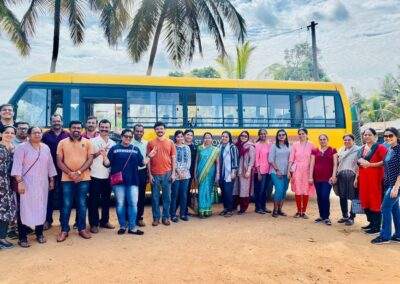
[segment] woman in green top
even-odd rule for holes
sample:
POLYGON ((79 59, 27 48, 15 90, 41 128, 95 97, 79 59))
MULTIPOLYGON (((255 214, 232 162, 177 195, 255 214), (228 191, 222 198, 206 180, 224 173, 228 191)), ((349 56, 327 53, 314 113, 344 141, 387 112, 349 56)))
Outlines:
POLYGON ((198 147, 197 155, 196 160, 196 169, 195 176, 198 182, 198 191, 199 189, 198 198, 198 213, 200 218, 208 217, 212 215, 212 208, 214 189, 214 185, 218 182, 219 178, 218 156, 219 154, 218 148, 212 145, 212 133, 206 132, 203 136, 203 144, 198 147))

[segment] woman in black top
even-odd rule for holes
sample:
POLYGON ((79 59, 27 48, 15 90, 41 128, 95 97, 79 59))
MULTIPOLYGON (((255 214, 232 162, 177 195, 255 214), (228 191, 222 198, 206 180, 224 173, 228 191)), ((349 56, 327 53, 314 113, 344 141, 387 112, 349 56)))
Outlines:
POLYGON ((385 140, 391 145, 384 161, 384 197, 381 208, 382 208, 382 213, 383 221, 380 235, 371 241, 371 243, 376 244, 386 243, 390 241, 396 242, 400 242, 400 217, 399 198, 400 176, 400 155, 399 132, 396 128, 391 127, 386 129, 384 133, 385 140), (395 233, 392 237, 392 215, 395 229, 395 233))

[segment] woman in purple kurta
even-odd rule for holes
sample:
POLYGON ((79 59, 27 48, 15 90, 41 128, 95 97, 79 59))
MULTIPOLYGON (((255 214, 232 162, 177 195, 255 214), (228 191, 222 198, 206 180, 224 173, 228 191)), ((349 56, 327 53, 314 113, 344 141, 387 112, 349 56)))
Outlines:
MULTIPOLYGON (((43 243, 46 241, 43 235, 43 227, 46 217, 48 194, 49 189, 54 188, 54 182, 53 177, 57 175, 50 151, 49 147, 43 143, 41 143, 42 133, 41 129, 37 127, 31 127, 28 132, 29 138, 29 142, 23 143, 15 150, 14 159, 11 175, 16 177, 18 184, 18 191, 20 195, 20 214, 22 224, 35 228, 36 237, 39 243, 43 243)), ((25 230, 21 230, 19 244, 23 247, 29 247, 25 230)))

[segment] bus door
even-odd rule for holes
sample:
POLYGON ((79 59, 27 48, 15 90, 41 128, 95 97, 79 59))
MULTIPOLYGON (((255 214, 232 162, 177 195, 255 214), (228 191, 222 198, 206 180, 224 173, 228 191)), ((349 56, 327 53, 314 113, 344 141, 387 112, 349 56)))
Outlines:
POLYGON ((115 132, 121 132, 123 125, 123 106, 122 101, 107 101, 91 100, 85 100, 85 121, 90 116, 96 116, 98 121, 105 119, 109 120, 111 123, 111 130, 115 132))

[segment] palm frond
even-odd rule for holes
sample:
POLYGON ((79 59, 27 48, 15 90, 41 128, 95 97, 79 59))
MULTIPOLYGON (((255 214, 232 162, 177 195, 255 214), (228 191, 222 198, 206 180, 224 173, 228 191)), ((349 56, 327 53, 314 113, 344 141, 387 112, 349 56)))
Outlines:
POLYGON ((227 55, 223 57, 221 56, 219 56, 216 60, 217 65, 218 63, 220 73, 221 73, 227 78, 232 79, 236 78, 235 66, 233 61, 231 57, 227 55))
POLYGON ((22 28, 20 23, 16 17, 12 12, 6 5, 6 3, 2 0, 0 0, 0 32, 2 31, 6 33, 17 48, 21 55, 24 56, 28 55, 30 50, 30 46, 28 42, 26 34, 22 28))
POLYGON ((229 0, 206 0, 207 2, 212 3, 216 6, 225 19, 227 20, 230 27, 231 28, 238 39, 238 41, 243 42, 245 38, 247 33, 246 24, 244 19, 229 0))
POLYGON ((216 47, 219 54, 223 57, 226 55, 226 52, 223 40, 222 41, 222 36, 218 25, 215 19, 213 14, 210 9, 208 5, 208 0, 199 0, 194 3, 196 3, 199 19, 200 21, 205 23, 207 25, 207 29, 210 31, 212 36, 213 36, 216 47))
POLYGON ((109 1, 102 6, 101 9, 100 20, 100 24, 104 32, 104 34, 107 40, 108 44, 112 46, 117 45, 118 41, 121 37, 123 32, 125 29, 130 18, 129 12, 127 10, 124 4, 125 1, 119 0, 115 0, 113 1, 109 1))
POLYGON ((62 5, 63 10, 68 14, 68 20, 70 32, 70 36, 74 44, 78 45, 82 43, 84 39, 84 31, 85 27, 84 16, 85 18, 84 11, 84 7, 85 3, 84 0, 63 0, 62 5))
POLYGON ((244 79, 246 76, 246 72, 248 68, 249 60, 249 59, 255 48, 255 46, 251 46, 250 41, 246 41, 242 46, 236 47, 237 56, 236 61, 236 69, 237 79, 244 79))
POLYGON ((36 30, 36 26, 38 17, 38 13, 43 14, 48 11, 49 6, 53 6, 50 0, 31 0, 30 4, 21 21, 21 25, 23 29, 28 36, 34 36, 36 30))
POLYGON ((160 17, 163 1, 161 0, 143 0, 141 5, 136 14, 131 25, 131 27, 126 39, 128 47, 128 51, 130 55, 134 62, 139 62, 143 54, 147 51, 150 45, 150 42, 154 34, 155 27, 157 26, 159 15, 160 17))

